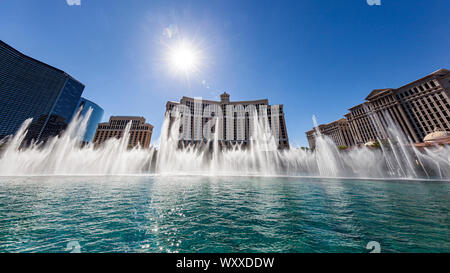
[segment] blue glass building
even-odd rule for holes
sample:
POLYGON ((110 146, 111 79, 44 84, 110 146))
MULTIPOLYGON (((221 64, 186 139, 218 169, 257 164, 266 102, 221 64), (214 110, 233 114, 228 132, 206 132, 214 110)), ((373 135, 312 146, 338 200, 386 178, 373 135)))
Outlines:
POLYGON ((0 40, 0 139, 6 136, 14 134, 25 120, 33 117, 33 121, 28 130, 27 139, 44 140, 51 136, 58 135, 67 125, 70 121, 78 103, 85 86, 81 83, 63 71, 25 55, 0 40))
MULTIPOLYGON (((85 134, 83 138, 84 143, 85 142, 90 142, 93 140, 97 127, 98 123, 100 123, 102 119, 104 112, 104 110, 99 106, 95 103, 82 97, 81 98, 77 107, 78 110, 81 106, 82 107, 80 115, 82 116, 86 115, 86 114, 90 108, 92 108, 92 112, 87 125, 85 134)), ((76 112, 74 115, 75 116, 76 112)))

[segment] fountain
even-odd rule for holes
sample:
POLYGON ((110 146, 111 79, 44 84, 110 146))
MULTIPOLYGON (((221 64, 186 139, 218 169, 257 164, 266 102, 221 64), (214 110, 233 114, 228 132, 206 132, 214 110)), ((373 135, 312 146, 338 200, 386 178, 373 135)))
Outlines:
MULTIPOLYGON (((291 176, 309 176, 332 177, 423 179, 450 180, 450 148, 442 146, 418 150, 393 126, 388 128, 389 140, 378 140, 381 148, 375 149, 364 146, 343 151, 339 151, 331 139, 317 131, 316 149, 312 151, 296 148, 279 150, 268 126, 267 117, 253 115, 253 133, 249 145, 235 144, 228 148, 219 146, 218 129, 204 145, 188 145, 180 146, 179 130, 169 130, 170 118, 167 114, 162 125, 162 132, 157 144, 148 149, 137 147, 129 149, 128 144, 131 123, 127 126, 122 139, 111 138, 99 148, 91 144, 84 146, 80 145, 91 111, 81 117, 79 112, 63 133, 43 143, 34 142, 25 148, 22 144, 32 119, 25 121, 15 135, 1 141, 5 147, 0 157, 0 176, 37 175, 103 175, 138 174, 177 175, 181 174, 198 175, 226 175, 291 176)), ((176 117, 171 128, 179 128, 181 121, 180 117, 176 117)))

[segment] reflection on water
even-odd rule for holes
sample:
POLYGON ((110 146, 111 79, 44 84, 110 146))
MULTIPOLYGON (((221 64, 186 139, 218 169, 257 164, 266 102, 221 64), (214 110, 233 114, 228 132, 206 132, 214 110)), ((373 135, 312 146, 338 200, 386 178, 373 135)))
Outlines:
POLYGON ((0 252, 65 252, 68 241, 78 241, 82 252, 367 252, 365 246, 370 241, 379 241, 382 252, 450 252, 450 239, 449 202, 450 184, 446 182, 339 180, 333 179, 237 177, 218 177, 171 176, 139 177, 98 176, 91 177, 0 177, 0 252))

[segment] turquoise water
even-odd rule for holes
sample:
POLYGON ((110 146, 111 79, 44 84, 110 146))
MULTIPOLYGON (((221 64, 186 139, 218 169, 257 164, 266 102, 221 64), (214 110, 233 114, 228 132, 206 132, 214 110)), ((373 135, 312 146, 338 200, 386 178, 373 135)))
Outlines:
POLYGON ((450 252, 450 182, 357 180, 301 178, 245 177, 117 177, 66 177, 0 177, 0 252, 65 252, 69 241, 78 241, 82 252, 370 252, 365 247, 370 240, 380 242, 382 252, 450 252))

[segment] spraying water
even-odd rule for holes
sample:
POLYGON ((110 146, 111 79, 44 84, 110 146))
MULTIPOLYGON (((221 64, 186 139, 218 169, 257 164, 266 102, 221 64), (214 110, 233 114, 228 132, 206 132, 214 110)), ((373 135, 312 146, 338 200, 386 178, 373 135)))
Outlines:
MULTIPOLYGON (((149 149, 137 147, 129 149, 128 145, 131 123, 127 125, 122 139, 111 138, 98 148, 92 144, 80 145, 91 111, 83 116, 77 115, 62 134, 51 139, 44 143, 33 143, 25 149, 21 147, 32 119, 25 121, 14 136, 2 140, 4 148, 0 156, 0 175, 5 176, 28 175, 71 175, 168 174, 231 175, 275 175, 374 178, 435 179, 450 180, 450 148, 441 146, 419 151, 406 140, 394 127, 389 129, 390 137, 388 141, 380 141, 380 149, 374 149, 363 146, 344 151, 339 151, 333 141, 316 130, 316 149, 312 151, 299 148, 277 149, 277 143, 271 134, 266 117, 253 115, 254 131, 248 145, 237 143, 228 148, 221 147, 217 129, 212 138, 203 145, 180 145, 179 136, 180 117, 176 117, 171 124, 169 114, 165 117, 157 147, 153 146, 149 149)), ((313 118, 316 128, 318 122, 313 118)))

